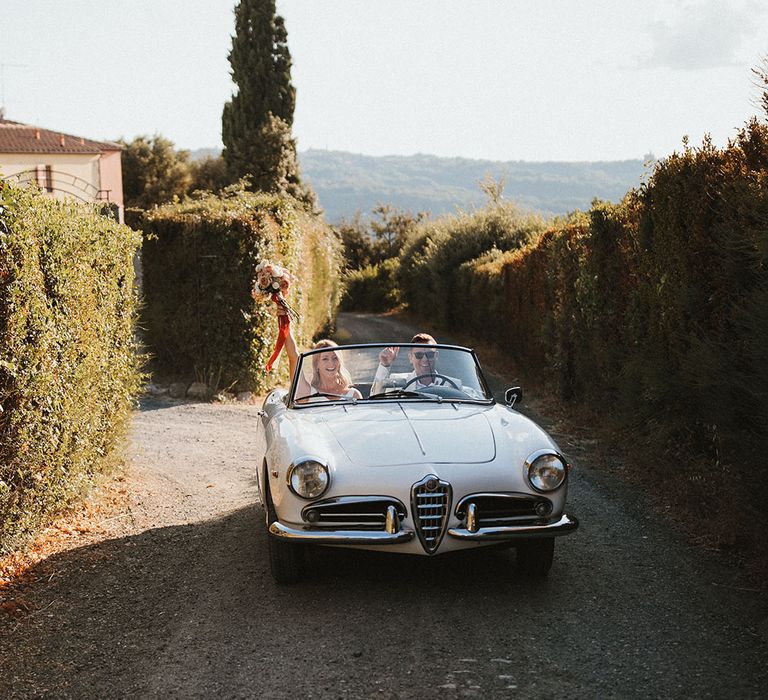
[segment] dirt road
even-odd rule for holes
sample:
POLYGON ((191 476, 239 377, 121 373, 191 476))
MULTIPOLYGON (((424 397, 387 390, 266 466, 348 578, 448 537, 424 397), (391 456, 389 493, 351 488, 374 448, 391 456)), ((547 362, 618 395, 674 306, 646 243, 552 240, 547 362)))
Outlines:
MULTIPOLYGON (((78 545, 38 565, 38 583, 26 592, 34 611, 21 617, 0 620, 0 697, 105 698, 142 697, 298 698, 428 698, 763 697, 768 686, 768 618, 764 600, 733 571, 687 545, 655 518, 648 504, 627 486, 593 467, 589 444, 562 433, 555 436, 576 463, 569 507, 582 521, 579 532, 558 542, 554 567, 546 583, 520 579, 507 552, 483 551, 431 559, 325 549, 312 555, 307 581, 292 587, 276 587, 269 574, 262 511, 256 501, 252 436, 258 407, 147 401, 135 415, 127 480, 128 506, 107 523, 107 536, 81 538, 78 545)), ((341 316, 339 333, 349 340, 408 339, 414 330, 388 318, 351 314, 341 316)), ((496 376, 495 391, 510 379, 496 376)))

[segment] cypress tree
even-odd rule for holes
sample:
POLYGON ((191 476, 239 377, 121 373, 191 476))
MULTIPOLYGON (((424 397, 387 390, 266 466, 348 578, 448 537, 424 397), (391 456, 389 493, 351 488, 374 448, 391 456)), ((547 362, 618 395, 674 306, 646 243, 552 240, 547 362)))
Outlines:
POLYGON ((247 175, 251 176, 250 189, 268 191, 285 190, 307 203, 313 203, 314 195, 301 184, 295 142, 290 136, 295 104, 295 89, 291 82, 291 58, 287 43, 287 33, 283 18, 276 14, 275 0, 240 0, 235 9, 235 31, 229 56, 233 80, 238 90, 225 105, 222 117, 223 156, 230 176, 233 180, 247 175))

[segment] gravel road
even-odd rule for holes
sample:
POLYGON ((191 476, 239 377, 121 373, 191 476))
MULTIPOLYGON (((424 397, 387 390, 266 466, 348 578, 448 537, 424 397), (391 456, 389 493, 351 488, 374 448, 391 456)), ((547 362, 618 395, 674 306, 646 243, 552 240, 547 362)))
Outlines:
MULTIPOLYGON (((553 425, 558 442, 575 463, 568 508, 582 521, 578 533, 558 541, 553 569, 546 582, 530 582, 517 575, 508 551, 476 551, 432 559, 326 549, 313 552, 308 579, 294 587, 277 587, 270 578, 261 508, 257 503, 254 471, 261 458, 251 449, 257 406, 145 401, 133 420, 125 507, 102 528, 106 535, 76 538, 72 547, 37 565, 38 583, 25 592, 34 609, 22 617, 0 619, 0 698, 122 698, 126 697, 317 698, 732 698, 764 698, 768 689, 768 610, 761 594, 705 552, 690 547, 654 515, 646 499, 596 465, 590 444, 553 425)), ((414 330, 393 318, 343 313, 338 332, 348 340, 408 340, 414 330)), ((525 410, 547 425, 533 396, 525 402, 525 410)), ((493 375, 495 391, 512 380, 493 375)))

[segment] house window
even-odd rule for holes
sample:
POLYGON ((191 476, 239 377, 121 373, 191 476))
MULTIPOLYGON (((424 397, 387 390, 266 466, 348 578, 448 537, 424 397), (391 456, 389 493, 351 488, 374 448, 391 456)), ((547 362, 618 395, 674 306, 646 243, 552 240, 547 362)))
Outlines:
POLYGON ((45 188, 47 192, 52 193, 54 189, 53 186, 53 173, 51 165, 45 165, 45 188))

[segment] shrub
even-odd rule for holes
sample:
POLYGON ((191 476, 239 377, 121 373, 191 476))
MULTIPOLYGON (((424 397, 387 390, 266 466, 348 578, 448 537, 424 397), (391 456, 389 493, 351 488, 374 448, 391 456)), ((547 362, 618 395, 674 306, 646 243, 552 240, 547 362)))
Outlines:
POLYGON ((342 309, 348 311, 357 311, 380 312, 394 309, 399 303, 399 291, 397 287, 396 274, 398 263, 397 258, 390 258, 378 264, 366 266, 357 270, 352 270, 347 273, 345 279, 345 289, 341 304, 342 309))
POLYGON ((150 210, 142 216, 141 226, 146 236, 143 255, 146 339, 160 371, 208 383, 212 388, 233 386, 240 390, 263 390, 269 379, 263 369, 274 345, 277 327, 269 305, 251 299, 256 265, 264 258, 278 260, 298 278, 290 291, 291 302, 302 316, 295 330, 299 342, 304 342, 333 319, 339 299, 340 242, 331 230, 287 196, 246 192, 233 186, 220 197, 200 192, 196 197, 150 210))
POLYGON ((86 487, 123 435, 140 378, 133 336, 134 295, 133 284, 133 257, 140 243, 139 235, 84 205, 50 199, 32 190, 0 185, 0 204, 6 211, 0 218, 0 406, 0 552, 8 552, 32 533, 51 513, 65 506, 86 487))
POLYGON ((643 417, 662 426, 661 438, 689 447, 706 456, 712 478, 723 478, 727 471, 744 479, 753 500, 764 508, 768 494, 768 469, 742 468, 768 447, 768 378, 766 344, 768 340, 765 305, 768 294, 768 126, 753 121, 724 149, 715 148, 708 139, 700 148, 689 148, 660 162, 640 196, 638 301, 645 333, 636 339, 638 350, 631 358, 642 401, 635 404, 643 417))
MULTIPOLYGON (((752 121, 727 148, 717 149, 708 141, 658 162, 646 185, 617 205, 595 202, 587 214, 554 227, 523 249, 504 253, 493 251, 459 266, 459 287, 465 295, 464 307, 446 296, 441 317, 450 319, 448 306, 463 314, 472 330, 504 345, 528 371, 555 381, 561 395, 589 405, 598 414, 630 430, 650 469, 673 490, 692 493, 709 516, 735 519, 733 512, 726 516, 727 503, 740 503, 739 515, 752 508, 764 513, 768 499, 768 469, 754 462, 768 447, 768 256, 768 126, 752 121), (470 308, 484 309, 478 322, 467 315, 470 308), (499 323, 483 324, 484 315, 499 323)), ((449 247, 451 238, 414 240, 411 250, 410 270, 422 263, 421 278, 449 279, 429 247, 449 247)))
POLYGON ((768 504, 768 469, 756 456, 768 451, 768 252, 768 125, 752 120, 726 148, 716 149, 709 140, 658 162, 645 185, 615 205, 595 201, 588 213, 572 215, 537 236, 535 226, 500 225, 498 211, 445 219, 423 226, 402 253, 400 275, 403 298, 415 313, 437 319, 446 327, 461 325, 509 351, 527 371, 553 382, 561 395, 590 406, 599 417, 627 430, 644 468, 671 493, 684 494, 708 520, 728 525, 719 532, 723 540, 749 537, 754 545, 762 536, 755 525, 768 504))
POLYGON ((459 279, 461 265, 494 249, 501 252, 521 248, 543 229, 544 223, 538 216, 521 213, 513 204, 495 204, 484 210, 470 214, 462 214, 422 224, 403 249, 398 279, 403 299, 412 310, 423 315, 434 315, 437 322, 449 328, 465 323, 468 313, 475 313, 467 302, 468 296, 459 279))

